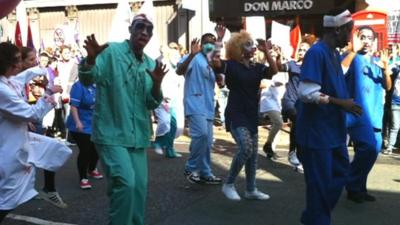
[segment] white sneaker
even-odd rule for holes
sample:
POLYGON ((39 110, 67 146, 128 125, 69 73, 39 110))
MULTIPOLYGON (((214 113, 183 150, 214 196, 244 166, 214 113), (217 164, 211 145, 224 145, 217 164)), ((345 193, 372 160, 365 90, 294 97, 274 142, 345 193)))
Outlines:
POLYGON ((260 200, 267 200, 271 197, 269 195, 259 191, 257 190, 259 189, 255 189, 255 190, 251 192, 245 191, 245 198, 249 199, 260 200))
POLYGON ((296 166, 300 164, 300 162, 295 151, 291 151, 293 152, 289 152, 288 159, 289 163, 294 166, 296 166))
POLYGON ((304 173, 304 169, 302 165, 303 164, 300 164, 294 167, 294 171, 301 173, 304 173))
POLYGON ((222 189, 222 191, 227 198, 234 201, 240 201, 241 199, 241 198, 237 192, 235 188, 234 184, 223 184, 222 189))
POLYGON ((163 149, 161 148, 154 148, 155 153, 159 155, 163 155, 164 153, 163 154, 163 149))

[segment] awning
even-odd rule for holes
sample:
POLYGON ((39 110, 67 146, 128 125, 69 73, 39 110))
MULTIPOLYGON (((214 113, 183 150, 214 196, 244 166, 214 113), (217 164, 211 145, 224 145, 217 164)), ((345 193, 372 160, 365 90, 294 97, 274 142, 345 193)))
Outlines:
POLYGON ((331 0, 234 0, 236 1, 228 0, 209 0, 210 18, 214 19, 220 17, 230 17, 261 16, 270 16, 293 15, 297 15, 324 14, 335 7, 335 1, 331 0))

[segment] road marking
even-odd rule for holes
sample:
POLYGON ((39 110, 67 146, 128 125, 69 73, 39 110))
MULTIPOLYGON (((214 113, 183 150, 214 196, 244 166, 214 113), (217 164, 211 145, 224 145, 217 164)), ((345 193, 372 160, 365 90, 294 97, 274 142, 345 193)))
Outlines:
POLYGON ((48 221, 41 219, 33 217, 26 216, 13 214, 8 214, 7 217, 8 218, 12 219, 17 220, 28 222, 33 224, 44 225, 75 225, 77 224, 64 223, 49 221, 48 221))

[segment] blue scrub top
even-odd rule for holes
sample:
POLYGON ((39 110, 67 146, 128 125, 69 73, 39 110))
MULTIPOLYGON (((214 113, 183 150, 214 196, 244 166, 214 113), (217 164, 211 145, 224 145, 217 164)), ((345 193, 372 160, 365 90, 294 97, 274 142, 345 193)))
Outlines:
MULTIPOLYGON (((196 115, 204 115, 207 119, 212 120, 214 119, 214 91, 216 79, 215 74, 208 62, 205 55, 201 53, 197 53, 192 60, 188 66, 187 70, 185 74, 184 95, 184 106, 185 116, 196 115)), ((188 55, 187 55, 182 58, 178 64, 183 63, 187 59, 188 55)))
POLYGON ((354 101, 362 107, 363 111, 362 116, 358 117, 347 112, 347 126, 352 127, 359 126, 367 123, 378 129, 382 129, 382 124, 384 108, 384 88, 382 84, 383 82, 383 70, 374 63, 379 60, 374 57, 370 57, 357 54, 345 76, 350 97, 354 99, 354 101))
POLYGON ((289 80, 287 84, 286 82, 286 90, 282 99, 282 111, 296 110, 295 109, 295 105, 298 99, 298 94, 297 94, 300 81, 300 66, 296 62, 292 60, 287 63, 287 68, 286 70, 289 74, 289 80))
MULTIPOLYGON (((95 104, 96 88, 93 84, 88 86, 84 86, 79 80, 73 84, 70 94, 70 105, 77 107, 80 120, 84 127, 82 134, 83 133, 88 134, 92 134, 92 121, 94 108, 95 104)), ((75 121, 73 120, 72 113, 70 113, 67 119, 66 125, 69 131, 76 132, 81 132, 76 129, 75 121)))
POLYGON ((229 93, 227 106, 225 110, 225 121, 227 125, 226 128, 229 132, 232 125, 233 128, 242 127, 246 127, 251 133, 257 133, 258 121, 259 92, 261 80, 264 78, 271 78, 266 76, 268 67, 260 63, 250 64, 249 68, 243 64, 233 60, 224 61, 224 68, 225 80, 227 87, 230 91, 229 93))
MULTIPOLYGON (((338 106, 331 104, 325 104, 305 103, 298 100, 297 109, 297 114, 296 141, 300 146, 317 149, 328 149, 344 145, 346 142, 346 121, 345 112, 338 106)), ((340 62, 340 57, 338 51, 330 49, 323 41, 319 41, 308 50, 305 56, 301 69, 300 80, 312 82, 321 85, 321 92, 330 96, 342 99, 347 99, 348 97, 345 80, 340 62)))

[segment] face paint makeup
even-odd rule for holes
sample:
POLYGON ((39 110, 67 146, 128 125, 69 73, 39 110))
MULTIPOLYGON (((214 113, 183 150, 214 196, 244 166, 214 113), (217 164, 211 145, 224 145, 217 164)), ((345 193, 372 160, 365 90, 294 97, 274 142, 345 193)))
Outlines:
POLYGON ((244 45, 243 48, 246 54, 247 53, 251 53, 255 51, 256 47, 256 46, 252 40, 247 41, 244 45))

